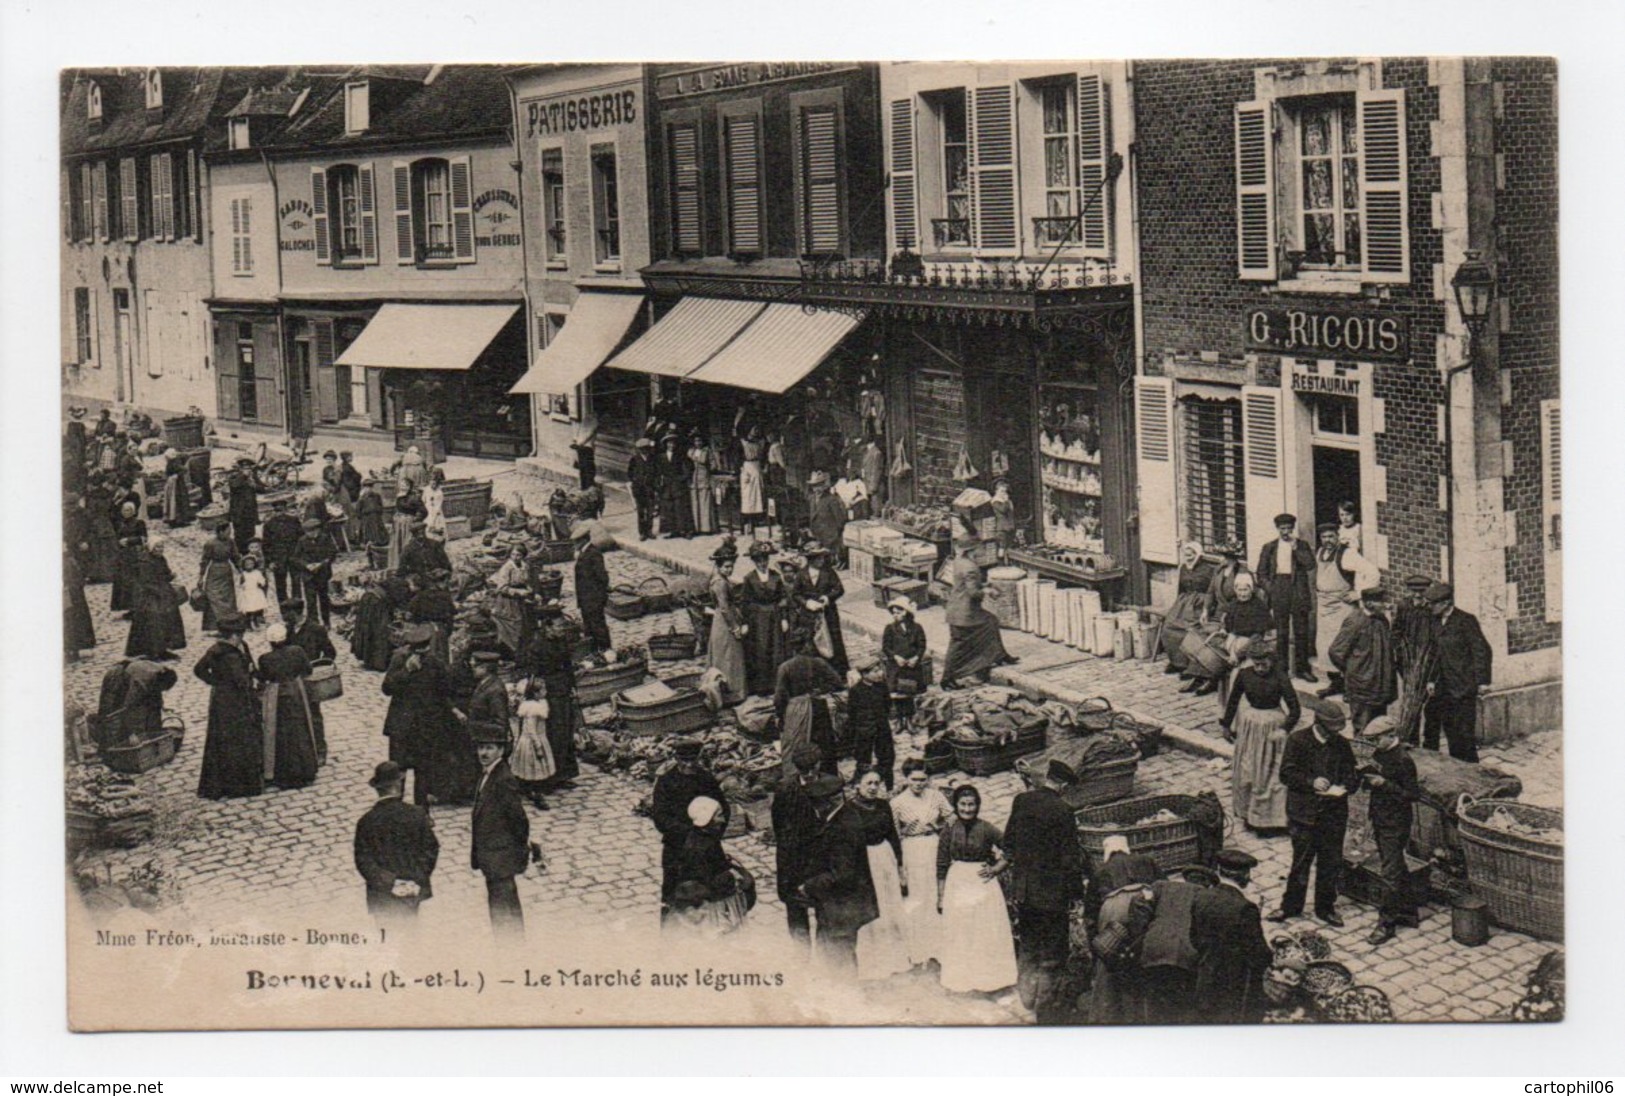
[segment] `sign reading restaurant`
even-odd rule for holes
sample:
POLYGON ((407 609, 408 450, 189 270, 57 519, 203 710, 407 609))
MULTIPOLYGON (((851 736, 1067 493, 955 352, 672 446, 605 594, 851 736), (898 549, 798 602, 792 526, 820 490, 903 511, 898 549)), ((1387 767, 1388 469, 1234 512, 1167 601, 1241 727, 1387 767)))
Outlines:
POLYGON ((1368 359, 1407 360, 1410 352, 1407 317, 1389 315, 1274 306, 1249 309, 1246 318, 1246 344, 1248 348, 1290 354, 1307 354, 1368 359))
POLYGON ((857 66, 832 62, 768 62, 764 63, 741 63, 710 66, 664 75, 657 79, 654 91, 659 99, 668 99, 734 88, 746 87, 853 69, 857 66))

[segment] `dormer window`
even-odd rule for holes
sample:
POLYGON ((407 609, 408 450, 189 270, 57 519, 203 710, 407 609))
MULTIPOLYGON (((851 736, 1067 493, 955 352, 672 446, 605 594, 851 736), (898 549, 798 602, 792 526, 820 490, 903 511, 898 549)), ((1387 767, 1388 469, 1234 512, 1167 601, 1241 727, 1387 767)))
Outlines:
POLYGON ((88 84, 87 103, 87 119, 93 122, 101 121, 103 116, 103 110, 102 91, 98 83, 92 82, 88 84))
POLYGON ((240 117, 229 120, 229 147, 234 150, 251 148, 250 119, 246 117, 240 117))
POLYGON ((154 68, 147 70, 144 79, 145 105, 148 110, 159 110, 163 106, 162 83, 161 73, 159 69, 154 68))
POLYGON ((345 126, 346 135, 357 135, 365 132, 369 127, 369 87, 366 81, 346 83, 344 92, 345 126))

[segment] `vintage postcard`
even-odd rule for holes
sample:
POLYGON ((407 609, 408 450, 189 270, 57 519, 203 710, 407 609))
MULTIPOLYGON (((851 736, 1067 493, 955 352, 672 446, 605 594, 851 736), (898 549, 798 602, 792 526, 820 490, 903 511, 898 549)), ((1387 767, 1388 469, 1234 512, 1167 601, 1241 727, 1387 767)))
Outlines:
POLYGON ((1557 64, 1547 57, 1405 57, 1106 61, 392 64, 75 68, 60 73, 61 416, 69 1022, 74 1031, 616 1025, 1021 1025, 1545 1021, 1564 1016, 1561 408, 1558 365, 1557 64))

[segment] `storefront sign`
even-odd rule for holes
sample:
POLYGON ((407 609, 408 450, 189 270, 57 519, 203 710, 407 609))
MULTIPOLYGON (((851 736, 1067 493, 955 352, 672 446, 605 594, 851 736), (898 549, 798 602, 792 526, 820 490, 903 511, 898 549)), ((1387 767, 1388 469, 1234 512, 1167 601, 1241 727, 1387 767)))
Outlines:
POLYGON ((480 194, 473 202, 473 211, 480 224, 480 230, 476 238, 478 247, 518 247, 522 243, 518 228, 518 200, 513 193, 504 189, 493 189, 480 194))
POLYGON ((1296 393, 1311 395, 1327 395, 1355 397, 1360 396, 1361 382, 1358 377, 1333 374, 1323 375, 1308 367, 1296 367, 1291 374, 1291 390, 1296 393))
POLYGON ((1285 307, 1266 307, 1249 310, 1246 320, 1246 344, 1248 348, 1282 353, 1404 360, 1409 357, 1408 321, 1405 317, 1367 313, 1325 311, 1285 307))
POLYGON ((853 69, 857 66, 828 62, 775 62, 771 63, 742 63, 710 67, 661 76, 656 80, 656 96, 661 99, 669 99, 735 88, 747 87, 853 69))
POLYGON ((315 243, 313 230, 314 222, 313 208, 308 200, 295 198, 284 202, 279 209, 279 217, 283 226, 280 234, 279 249, 284 252, 315 251, 315 243))
POLYGON ((603 129, 630 124, 638 120, 638 91, 629 89, 554 100, 532 102, 526 105, 527 137, 552 136, 603 129))

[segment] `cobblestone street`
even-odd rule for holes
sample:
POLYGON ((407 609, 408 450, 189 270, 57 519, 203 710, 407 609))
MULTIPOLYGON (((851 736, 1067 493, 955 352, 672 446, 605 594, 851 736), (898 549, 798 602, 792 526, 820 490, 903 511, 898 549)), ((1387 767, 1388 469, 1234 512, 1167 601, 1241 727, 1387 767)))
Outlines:
MULTIPOLYGON (((359 668, 344 639, 335 637, 346 695, 324 706, 330 757, 311 788, 269 791, 258 798, 213 802, 196 797, 209 692, 191 668, 213 640, 198 633, 198 614, 183 610, 191 642, 176 665, 180 680, 167 702, 186 719, 188 734, 175 762, 136 779, 156 800, 155 840, 135 849, 88 854, 81 870, 115 881, 150 861, 170 880, 180 915, 213 928, 247 927, 315 908, 353 928, 366 925, 362 886, 351 861, 354 823, 374 799, 366 780, 387 749, 381 730, 387 705, 378 675, 359 668)), ((658 923, 659 841, 650 822, 633 811, 650 787, 635 778, 586 766, 575 789, 550 796, 551 811, 531 813, 533 832, 548 858, 546 874, 519 881, 527 918, 547 931, 648 932, 658 923)), ((1420 931, 1407 931, 1378 950, 1365 945, 1375 911, 1345 900, 1346 929, 1321 929, 1357 980, 1388 991, 1399 1020, 1464 1020, 1501 1018, 1522 994, 1524 979, 1540 957, 1558 946, 1495 930, 1488 945, 1474 950, 1451 942, 1449 909, 1427 908, 1420 931)), ((1206 754, 1172 748, 1140 765, 1136 795, 1214 790, 1228 804, 1228 746, 1217 735, 1213 699, 1181 696, 1159 663, 1098 660, 1027 637, 1007 634, 1023 657, 1024 685, 1109 698, 1116 706, 1197 732, 1209 743, 1206 754)), ((424 926, 486 932, 486 900, 481 877, 468 869, 468 808, 444 807, 432 812, 442 848, 431 901, 423 909, 424 926)), ((129 627, 108 612, 109 585, 88 587, 99 645, 66 669, 67 698, 92 711, 103 672, 119 657, 129 627)), ((1532 802, 1561 802, 1561 735, 1553 732, 1487 751, 1485 761, 1519 774, 1532 802)), ((758 833, 728 841, 729 852, 756 873, 761 900, 746 930, 760 939, 782 938, 784 919, 773 889, 773 850, 758 833)), ((1263 838, 1233 826, 1229 841, 1259 856, 1254 895, 1267 912, 1278 900, 1290 856, 1286 837, 1263 838)), ((943 1003, 939 1022, 1021 1022, 1027 1015, 1009 999, 951 998, 930 986, 943 1003)), ((647 555, 678 552, 674 542, 653 542, 609 555, 612 583, 635 583, 668 570, 647 555)), ((668 629, 689 630, 682 611, 610 624, 617 644, 639 643, 668 629)), ((1021 781, 1011 772, 976 781, 988 798, 984 817, 1002 826, 1021 781)), ((191 581, 204 533, 195 526, 173 532, 168 556, 179 580, 191 581)), ((855 604, 846 630, 849 651, 873 650, 874 632, 855 604)), ((697 662, 655 664, 662 677, 695 669, 697 662)), ((502 477, 495 495, 505 499, 519 477, 502 477)), ((247 637, 256 656, 267 648, 262 631, 247 637)), ((870 991, 872 999, 897 990, 894 986, 870 991)), ((685 556, 699 552, 699 541, 681 548, 685 556)), ((452 544, 453 556, 475 540, 452 544)), ((340 575, 360 565, 352 555, 340 575)), ((566 599, 573 594, 566 566, 566 599)), ((589 708, 588 723, 604 714, 589 708)), ((900 741, 899 758, 912 751, 900 741)))

